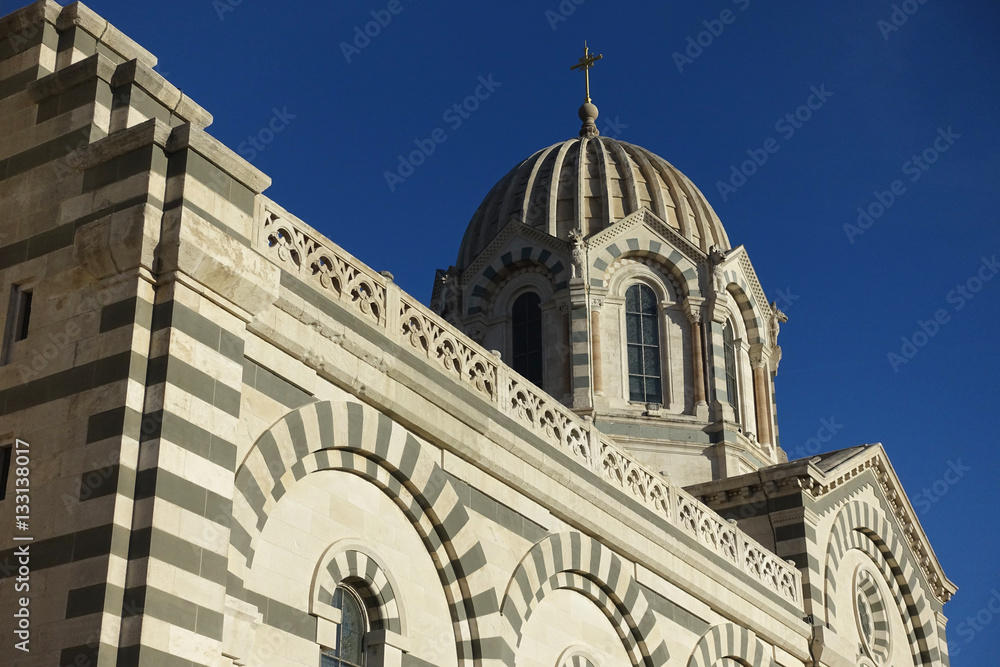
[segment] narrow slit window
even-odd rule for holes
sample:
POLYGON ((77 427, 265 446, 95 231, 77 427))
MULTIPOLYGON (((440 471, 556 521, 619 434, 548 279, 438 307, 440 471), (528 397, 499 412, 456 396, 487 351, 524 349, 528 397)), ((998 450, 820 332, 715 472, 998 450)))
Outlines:
POLYGON ((739 412, 739 396, 736 365, 736 352, 733 327, 731 322, 727 321, 723 330, 725 362, 726 382, 728 400, 734 410, 738 420, 739 412))
POLYGON ((0 501, 5 500, 10 468, 13 449, 12 446, 0 447, 0 501))
POLYGON ((5 364, 9 362, 14 344, 25 339, 28 335, 32 309, 33 295, 31 288, 16 285, 11 288, 8 310, 6 316, 2 350, 0 350, 0 363, 5 364))
POLYGON ((31 314, 33 293, 29 290, 23 290, 17 289, 15 320, 14 337, 15 342, 25 339, 28 335, 30 318, 31 314))

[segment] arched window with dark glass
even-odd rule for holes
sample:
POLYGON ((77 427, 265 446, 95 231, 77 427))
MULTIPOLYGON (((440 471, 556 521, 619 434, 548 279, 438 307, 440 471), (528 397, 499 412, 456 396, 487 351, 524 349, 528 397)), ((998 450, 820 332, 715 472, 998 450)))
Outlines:
POLYGON ((726 384, 729 403, 732 405, 737 419, 739 418, 739 397, 736 362, 736 352, 734 330, 732 323, 727 320, 723 330, 723 335, 725 362, 726 384))
POLYGON ((642 284, 636 284, 627 289, 625 302, 629 393, 630 401, 663 404, 659 328, 659 314, 656 296, 651 288, 642 284))
POLYGON ((364 640, 367 627, 367 620, 364 608, 358 595, 348 587, 341 585, 336 588, 331 605, 341 611, 341 621, 337 628, 336 647, 322 651, 320 667, 364 667, 364 640))
POLYGON ((540 298, 535 292, 525 292, 514 301, 512 312, 512 368, 537 386, 541 387, 543 376, 542 365, 542 321, 540 303, 540 298))

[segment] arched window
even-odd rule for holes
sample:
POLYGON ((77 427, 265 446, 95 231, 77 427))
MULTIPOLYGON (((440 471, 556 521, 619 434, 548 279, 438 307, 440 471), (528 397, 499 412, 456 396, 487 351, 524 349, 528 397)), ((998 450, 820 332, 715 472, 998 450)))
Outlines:
POLYGON ((361 600, 353 590, 343 585, 339 585, 334 592, 332 606, 341 611, 341 621, 337 628, 336 637, 336 647, 322 651, 320 667, 364 667, 364 640, 367 627, 367 619, 361 600))
POLYGON ((514 302, 512 312, 512 365, 514 370, 536 385, 541 387, 543 378, 542 363, 542 324, 540 298, 535 292, 528 292, 519 296, 514 302))
POLYGON ((642 284, 636 284, 627 289, 625 302, 629 390, 630 401, 663 404, 659 333, 659 315, 655 294, 651 288, 642 284))
POLYGON ((733 408, 737 421, 739 418, 739 396, 736 361, 737 358, 736 354, 734 330, 731 321, 727 320, 723 330, 723 336, 725 360, 726 384, 728 399, 733 408))

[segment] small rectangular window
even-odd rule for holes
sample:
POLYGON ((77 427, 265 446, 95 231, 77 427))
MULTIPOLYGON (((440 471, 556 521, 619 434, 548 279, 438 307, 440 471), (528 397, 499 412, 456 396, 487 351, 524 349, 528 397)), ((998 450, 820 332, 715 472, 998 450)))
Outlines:
POLYGON ((0 501, 5 500, 12 454, 12 446, 0 447, 0 501))
POLYGON ((6 364, 10 359, 13 344, 26 339, 28 335, 33 301, 33 292, 31 288, 16 285, 12 287, 6 321, 5 334, 3 340, 2 360, 0 362, 6 364))
POLYGON ((28 337, 28 333, 32 302, 32 292, 28 290, 18 290, 18 296, 16 308, 14 336, 15 343, 28 337))

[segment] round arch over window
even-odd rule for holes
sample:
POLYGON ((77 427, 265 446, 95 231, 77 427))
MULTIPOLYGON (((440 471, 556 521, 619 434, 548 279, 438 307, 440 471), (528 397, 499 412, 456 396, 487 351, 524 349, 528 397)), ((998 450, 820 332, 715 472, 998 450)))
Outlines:
POLYGON ((542 323, 541 299, 536 292, 525 292, 516 298, 512 306, 511 321, 512 349, 512 365, 513 369, 540 388, 543 380, 542 323))
POLYGON ((322 651, 320 667, 365 667, 365 635, 368 630, 367 616, 361 599, 355 591, 346 585, 339 585, 334 592, 331 605, 341 612, 341 622, 337 625, 336 646, 322 651))
POLYGON ((655 293, 648 285, 638 283, 629 287, 626 293, 625 306, 629 397, 631 401, 648 403, 663 404, 663 399, 660 343, 659 311, 655 293))

